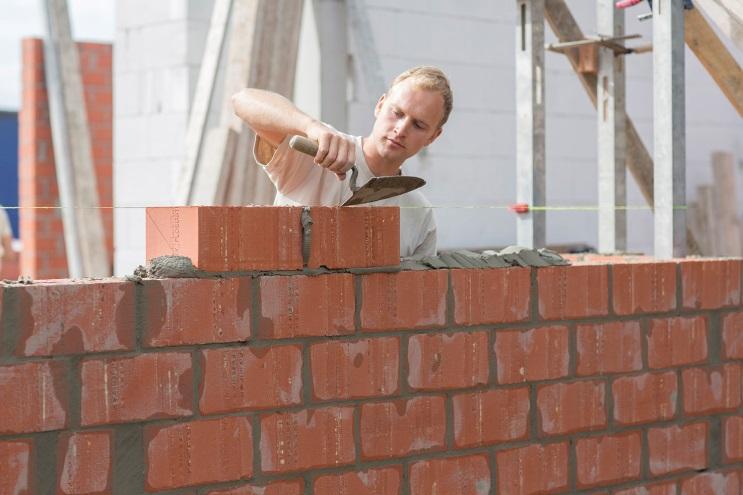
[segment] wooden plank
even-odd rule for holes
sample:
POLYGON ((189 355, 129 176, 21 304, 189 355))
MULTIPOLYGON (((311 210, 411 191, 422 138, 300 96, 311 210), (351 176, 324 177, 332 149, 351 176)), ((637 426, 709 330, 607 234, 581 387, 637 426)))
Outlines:
POLYGON ((260 0, 233 0, 226 50, 226 56, 222 62, 224 74, 220 102, 212 101, 211 106, 219 105, 218 125, 208 131, 202 152, 199 155, 195 185, 191 198, 193 204, 216 205, 228 204, 227 193, 228 184, 234 172, 233 165, 239 136, 245 127, 242 121, 234 113, 231 101, 231 96, 247 85, 253 54, 253 44, 258 27, 257 18, 260 0))
POLYGON ((179 176, 176 188, 175 198, 176 204, 191 204, 199 158, 207 131, 207 121, 224 42, 227 23, 232 5, 232 0, 216 0, 213 9, 210 26, 202 59, 196 88, 189 115, 189 120, 186 133, 186 155, 179 176))
MULTIPOLYGON (((630 171, 648 204, 652 207, 654 203, 653 190, 653 161, 637 132, 632 120, 627 116, 625 125, 627 150, 626 151, 627 167, 630 171)), ((583 33, 573 17, 564 0, 545 0, 545 17, 559 41, 579 40, 584 38, 583 33)), ((578 73, 578 67, 579 63, 577 50, 572 49, 565 52, 566 57, 578 76, 592 104, 596 107, 597 99, 597 79, 595 75, 578 73)), ((690 253, 699 253, 696 238, 687 228, 687 246, 690 253)))
MULTIPOLYGON (((303 0, 261 0, 257 23, 261 27, 256 32, 253 53, 255 54, 251 66, 248 86, 274 91, 291 99, 293 95, 303 4, 303 0)), ((239 137, 235 154, 235 170, 245 173, 241 180, 232 179, 228 196, 230 204, 271 204, 276 190, 261 168, 255 164, 252 152, 252 133, 242 132, 239 137)))
POLYGON ((685 41, 741 117, 743 117, 743 71, 717 35, 697 9, 685 10, 686 27, 685 32, 685 41))
POLYGON ((697 8, 701 9, 704 14, 714 22, 717 27, 724 35, 735 43, 740 50, 743 50, 743 3, 738 0, 695 0, 694 3, 697 8))
POLYGON ((366 11, 364 0, 348 0, 348 6, 350 17, 351 32, 355 47, 354 54, 359 59, 364 81, 368 94, 372 97, 372 101, 376 101, 387 89, 379 55, 376 48, 370 23, 366 11))
POLYGON ((111 265, 105 240, 92 153, 92 149, 77 46, 72 37, 69 15, 66 0, 43 0, 47 38, 45 45, 45 63, 52 129, 53 144, 63 210, 63 221, 68 260, 68 269, 71 277, 102 277, 111 275, 111 265))
POLYGON ((320 120, 344 132, 348 130, 348 100, 347 93, 349 68, 348 59, 349 52, 348 39, 348 27, 346 2, 335 0, 313 0, 313 4, 320 51, 320 120))

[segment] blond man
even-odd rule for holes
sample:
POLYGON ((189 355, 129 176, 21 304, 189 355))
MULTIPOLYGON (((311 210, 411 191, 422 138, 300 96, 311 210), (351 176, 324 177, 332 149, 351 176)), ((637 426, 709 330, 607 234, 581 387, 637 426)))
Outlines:
MULTIPOLYGON (((367 137, 347 135, 318 120, 311 118, 282 95, 249 87, 232 96, 235 112, 256 134, 254 152, 257 163, 261 164, 277 189, 274 205, 339 205, 352 195, 346 172, 355 164, 358 170, 358 184, 362 184, 374 176, 398 175, 405 161, 439 137, 452 109, 452 92, 445 74, 436 67, 420 66, 405 71, 396 78, 386 93, 380 97, 374 109, 375 121, 371 131, 367 137), (319 149, 314 159, 290 148, 287 141, 291 135, 302 135, 317 142, 319 149)), ((436 255, 436 226, 431 205, 420 191, 416 190, 394 198, 378 201, 374 205, 401 206, 401 257, 436 255)))

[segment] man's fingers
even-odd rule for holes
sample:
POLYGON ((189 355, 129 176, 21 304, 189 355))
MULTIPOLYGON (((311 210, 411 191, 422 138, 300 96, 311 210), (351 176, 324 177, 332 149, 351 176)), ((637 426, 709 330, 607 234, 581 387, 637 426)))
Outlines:
POLYGON ((321 165, 326 158, 330 150, 331 134, 321 134, 318 139, 318 150, 315 156, 315 164, 321 165))
POLYGON ((330 168, 336 161, 342 144, 342 139, 340 139, 334 135, 330 141, 328 153, 325 158, 318 164, 326 168, 330 168))

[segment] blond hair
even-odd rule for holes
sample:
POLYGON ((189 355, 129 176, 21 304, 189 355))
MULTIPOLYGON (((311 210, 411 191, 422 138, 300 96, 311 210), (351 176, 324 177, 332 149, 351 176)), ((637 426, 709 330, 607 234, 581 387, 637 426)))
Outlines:
POLYGON ((411 79, 417 88, 428 90, 437 91, 442 95, 444 108, 444 114, 439 126, 440 127, 444 125, 448 119, 453 107, 453 94, 448 79, 442 70, 436 67, 430 66, 418 66, 409 69, 398 75, 391 84, 388 90, 404 80, 411 79))

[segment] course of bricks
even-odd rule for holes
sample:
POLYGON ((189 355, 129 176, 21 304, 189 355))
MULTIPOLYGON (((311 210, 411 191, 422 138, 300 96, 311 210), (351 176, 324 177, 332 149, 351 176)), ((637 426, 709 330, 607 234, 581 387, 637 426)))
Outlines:
MULTIPOLYGON (((362 270, 287 270, 277 252, 295 260, 300 238, 272 233, 300 229, 300 210, 263 208, 261 212, 207 211, 229 232, 243 215, 266 215, 265 226, 254 230, 259 241, 280 272, 233 270, 256 260, 238 245, 227 245, 200 213, 178 208, 156 221, 162 240, 190 231, 206 263, 220 248, 231 271, 205 278, 173 279, 59 281, 3 285, 0 297, 0 493, 257 495, 565 493, 608 494, 740 494, 743 487, 743 307, 741 303, 742 260, 699 259, 631 262, 596 260, 560 267, 390 271, 364 256, 362 270)), ((351 233, 324 213, 315 217, 320 236, 368 249, 388 211, 352 213, 377 226, 351 233)), ((317 241, 311 260, 338 259, 339 245, 317 241)))
MULTIPOLYGON (((22 41, 22 102, 19 114, 19 202, 21 206, 19 232, 23 245, 20 257, 20 274, 34 278, 59 278, 68 276, 61 210, 52 208, 60 205, 49 112, 49 104, 45 81, 43 40, 36 38, 29 38, 22 41)), ((113 135, 112 130, 112 48, 110 44, 92 43, 77 43, 79 55, 87 114, 91 137, 93 160, 100 206, 113 205, 112 164, 113 135)), ((110 208, 101 210, 107 250, 110 260, 113 252, 113 212, 110 208)))

